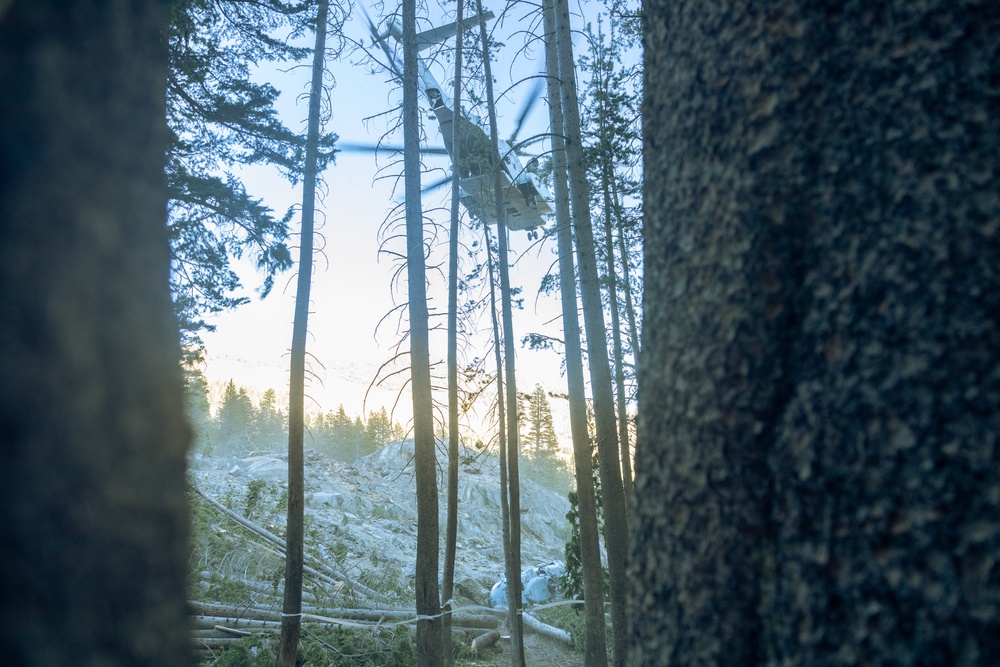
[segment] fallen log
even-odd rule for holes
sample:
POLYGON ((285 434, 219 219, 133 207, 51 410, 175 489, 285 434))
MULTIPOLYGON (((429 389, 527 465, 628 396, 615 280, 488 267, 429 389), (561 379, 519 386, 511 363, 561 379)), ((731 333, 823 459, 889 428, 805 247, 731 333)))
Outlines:
POLYGON ((189 612, 194 616, 216 616, 228 619, 251 619, 267 621, 281 621, 280 611, 245 606, 227 605, 217 603, 194 601, 188 601, 189 612))
POLYGON ((194 616, 192 619, 192 625, 197 629, 206 629, 213 628, 218 625, 222 625, 239 628, 272 628, 281 626, 280 621, 262 620, 247 618, 237 618, 214 616, 194 616))
POLYGON ((500 633, 496 630, 491 630, 475 637, 472 642, 471 648, 474 653, 478 653, 484 649, 494 645, 500 640, 500 633))
MULTIPOLYGON (((192 616, 210 618, 218 622, 232 622, 240 627, 249 627, 243 624, 253 622, 281 622, 281 613, 276 610, 193 601, 189 601, 189 610, 192 616)), ((308 621, 310 616, 366 622, 374 624, 391 624, 415 621, 417 616, 414 609, 385 609, 321 608, 303 607, 304 621, 308 621)), ((453 626, 463 628, 496 628, 499 624, 498 618, 490 614, 472 614, 454 613, 453 618, 453 626)))
POLYGON ((241 640, 241 638, 233 637, 213 637, 211 638, 194 638, 193 642, 196 649, 201 650, 218 650, 227 648, 230 645, 241 640))
MULTIPOLYGON (((364 620, 385 623, 393 623, 415 621, 417 616, 415 610, 407 609, 389 609, 385 610, 373 609, 339 608, 327 608, 319 610, 311 610, 318 614, 356 620, 364 620)), ((498 618, 488 614, 474 614, 452 613, 452 623, 453 627, 474 628, 496 628, 499 624, 498 618)))
MULTIPOLYGON (((312 564, 304 564, 304 571, 321 578, 328 578, 333 582, 345 582, 351 589, 371 599, 384 600, 384 596, 378 592, 358 582, 351 579, 339 572, 328 567, 313 556, 305 554, 312 564)), ((281 553, 283 556, 287 548, 285 540, 246 519, 209 496, 198 488, 194 487, 195 491, 210 504, 235 522, 279 547, 281 553)))
POLYGON ((191 636, 197 640, 208 638, 241 638, 264 633, 276 633, 280 631, 280 627, 276 628, 257 628, 252 631, 226 627, 222 625, 211 628, 201 628, 192 631, 191 636))
POLYGON ((216 631, 231 635, 238 637, 245 637, 252 636, 254 633, 244 630, 228 627, 221 625, 216 625, 213 629, 216 631))
POLYGON ((572 638, 569 632, 545 623, 541 621, 529 613, 525 612, 522 615, 524 624, 536 632, 542 635, 563 643, 571 647, 574 646, 572 638))

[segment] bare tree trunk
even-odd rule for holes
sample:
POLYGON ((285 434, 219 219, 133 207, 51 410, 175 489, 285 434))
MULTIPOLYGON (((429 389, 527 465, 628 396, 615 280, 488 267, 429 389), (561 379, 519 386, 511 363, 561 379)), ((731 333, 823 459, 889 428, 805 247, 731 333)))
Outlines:
POLYGON ((304 508, 304 463, 303 458, 305 357, 312 269, 313 240, 318 164, 318 148, 328 0, 320 0, 317 11, 316 33, 307 127, 307 138, 303 182, 302 225, 290 365, 289 398, 288 481, 288 506, 287 510, 285 579, 281 630, 277 667, 294 667, 300 632, 304 544, 303 516, 304 508))
POLYGON ((611 192, 615 215, 616 226, 618 233, 618 239, 619 253, 622 259, 623 281, 623 288, 625 299, 625 310, 628 322, 629 343, 632 349, 633 360, 638 360, 640 352, 640 340, 634 303, 629 256, 626 240, 624 217, 622 211, 621 199, 615 179, 611 179, 611 192))
POLYGON ((1000 660, 1000 586, 995 558, 1000 551, 1000 469, 996 462, 1000 429, 1000 207, 995 176, 1000 172, 1000 117, 997 113, 999 16, 995 4, 933 0, 880 4, 856 0, 827 4, 652 0, 645 7, 645 286, 639 432, 633 558, 634 664, 711 665, 996 665, 1000 660))
POLYGON ((169 139, 165 119, 166 51, 164 39, 168 19, 162 2, 143 1, 118 3, 39 1, 5 3, 0 20, 0 457, 0 663, 7 665, 137 665, 177 667, 193 663, 184 599, 189 553, 185 466, 191 431, 185 422, 178 331, 170 300, 164 159, 169 139))
POLYGON ((603 155, 601 168, 605 242, 606 270, 608 278, 609 308, 611 312, 614 372, 614 378, 618 416, 618 433, 623 489, 625 497, 626 519, 630 519, 631 500, 633 495, 631 460, 627 403, 625 388, 624 359, 622 345, 619 309, 618 282, 615 265, 612 216, 612 204, 609 181, 612 177, 608 163, 609 156, 603 155))
POLYGON ((582 569, 584 588, 585 637, 584 655, 585 667, 603 667, 608 663, 605 633, 603 578, 601 563, 595 491, 592 473, 590 438, 588 429, 580 329, 577 306, 577 296, 563 126, 553 7, 552 0, 543 3, 547 84, 551 130, 553 135, 553 176, 556 210, 556 228, 558 247, 560 287, 571 427, 576 475, 582 569))
POLYGON ((492 242, 488 226, 484 224, 484 232, 487 254, 487 264, 489 277, 491 318, 497 376, 498 443, 499 449, 500 496, 503 546, 508 595, 508 625, 514 627, 517 617, 517 606, 510 603, 510 579, 515 578, 520 579, 518 568, 514 565, 510 526, 509 486, 508 479, 505 395, 504 382, 504 374, 499 321, 497 315, 496 280, 493 267, 492 242))
MULTIPOLYGON (((446 528, 442 594, 445 612, 450 612, 454 585, 457 538, 459 463, 459 428, 457 334, 458 326, 458 265, 460 218, 460 170, 453 168, 449 246, 449 274, 447 363, 448 383, 448 421, 449 455, 446 528)), ((460 164, 461 157, 460 123, 456 121, 461 115, 463 20, 464 0, 457 1, 453 119, 452 157, 453 165, 460 164)), ((452 620, 450 613, 446 613, 442 620, 442 636, 445 667, 449 667, 454 664, 454 653, 451 634, 452 620)))
POLYGON ((605 520, 604 529, 608 562, 613 641, 613 655, 615 667, 624 667, 627 653, 628 622, 625 600, 628 539, 625 499, 623 489, 611 377, 590 212, 588 186, 581 136, 579 110, 567 0, 555 0, 556 39, 561 85, 563 115, 565 123, 570 188, 581 291, 596 426, 599 464, 605 520))
POLYGON ((521 567, 521 543, 520 510, 518 404, 516 391, 514 338, 512 324, 512 307, 510 295, 509 264, 507 245, 508 229, 498 226, 498 249, 501 292, 501 305, 504 327, 503 346, 505 358, 505 386, 507 398, 507 460, 510 510, 509 514, 512 568, 516 576, 513 581, 508 580, 508 603, 514 610, 511 653, 513 667, 524 666, 523 625, 521 614, 522 602, 521 598, 522 584, 520 575, 521 567))
MULTIPOLYGON (((618 438, 623 488, 626 500, 626 518, 630 520, 630 505, 632 497, 632 482, 631 455, 629 441, 629 426, 625 385, 624 360, 620 319, 619 285, 614 250, 613 227, 613 213, 616 207, 616 201, 612 195, 612 183, 614 179, 615 161, 608 122, 608 97, 607 59, 604 52, 604 37, 602 32, 596 45, 600 52, 595 54, 592 72, 592 85, 595 91, 594 102, 598 125, 598 140, 597 167, 600 173, 605 248, 604 248, 611 327, 615 396, 618 415, 618 438)), ((623 262, 627 262, 627 257, 623 256, 623 262)))
POLYGON ((418 510, 415 588, 415 601, 418 620, 416 634, 417 659, 419 667, 436 667, 443 662, 443 640, 441 629, 439 589, 438 585, 439 549, 438 503, 431 381, 430 377, 428 315, 426 291, 425 259, 420 180, 418 85, 415 0, 402 0, 404 173, 404 182, 407 248, 407 275, 410 336, 410 355, 414 434, 414 461, 418 510))
POLYGON ((509 275, 508 238, 501 169, 496 118, 488 42, 481 0, 477 0, 480 17, 480 31, 484 56, 483 60, 492 152, 492 164, 497 212, 498 254, 498 268, 500 283, 507 418, 507 463, 510 513, 509 518, 512 567, 515 575, 512 579, 509 573, 507 582, 508 606, 512 610, 511 645, 512 666, 524 667, 523 624, 520 613, 521 603, 521 581, 519 477, 518 464, 519 446, 518 405, 515 366, 515 357, 509 275))

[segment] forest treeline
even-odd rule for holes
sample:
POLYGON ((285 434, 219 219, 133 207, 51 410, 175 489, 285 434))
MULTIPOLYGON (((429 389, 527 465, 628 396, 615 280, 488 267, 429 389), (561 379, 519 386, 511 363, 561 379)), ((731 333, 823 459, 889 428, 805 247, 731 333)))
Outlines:
MULTIPOLYGON (((207 379, 199 370, 189 369, 186 375, 186 412, 195 432, 195 450, 205 455, 236 456, 284 449, 287 442, 287 406, 280 405, 274 388, 267 388, 255 403, 249 390, 229 379, 213 411, 207 379)), ((410 437, 404 426, 391 418, 385 407, 369 411, 367 417, 348 414, 342 404, 336 410, 314 411, 306 415, 306 445, 337 460, 348 463, 374 452, 386 445, 410 437)), ((548 394, 540 385, 531 392, 518 395, 524 409, 520 412, 525 474, 534 481, 563 495, 573 488, 573 476, 555 430, 548 394)), ((481 439, 467 445, 474 452, 488 449, 481 439)), ((446 435, 442 432, 438 437, 443 440, 446 435)))
MULTIPOLYGON (((195 430, 196 449, 202 453, 226 456, 280 450, 288 446, 287 407, 279 404, 275 390, 268 388, 255 403, 246 387, 236 385, 232 379, 228 381, 213 411, 210 404, 208 386, 204 376, 198 371, 188 374, 186 401, 189 418, 195 430)), ((307 445, 336 459, 347 462, 366 455, 391 442, 402 440, 406 434, 402 425, 391 420, 385 408, 370 411, 364 420, 361 415, 349 416, 341 404, 337 410, 312 412, 307 418, 307 445)))

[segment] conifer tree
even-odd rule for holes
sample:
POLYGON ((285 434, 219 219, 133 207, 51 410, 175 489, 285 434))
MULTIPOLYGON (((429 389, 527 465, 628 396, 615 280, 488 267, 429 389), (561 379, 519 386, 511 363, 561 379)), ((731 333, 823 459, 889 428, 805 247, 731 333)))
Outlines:
MULTIPOLYGON (((286 243, 291 212, 280 218, 244 187, 237 172, 241 165, 276 164, 293 183, 302 177, 303 138, 282 126, 274 106, 279 93, 274 87, 251 81, 252 66, 273 61, 297 61, 310 52, 272 35, 281 31, 294 36, 301 28, 305 5, 274 0, 250 3, 237 0, 175 0, 171 5, 171 25, 166 37, 170 64, 167 82, 167 117, 172 137, 167 155, 166 176, 169 195, 168 222, 172 248, 171 283, 183 341, 187 347, 199 345, 198 330, 211 329, 202 316, 247 303, 246 297, 235 295, 241 284, 230 264, 231 258, 251 257, 263 274, 260 295, 269 293, 276 273, 292 266, 286 243)), ((321 138, 323 160, 330 158, 333 136, 321 138)))
POLYGON ((276 392, 273 388, 269 388, 264 393, 257 405, 255 425, 255 437, 260 447, 268 449, 280 447, 287 438, 285 423, 285 416, 277 404, 276 392))
POLYGON ((251 448, 253 443, 252 436, 252 431, 256 416, 256 411, 245 387, 237 387, 231 378, 225 389, 216 415, 214 428, 215 434, 214 440, 222 454, 236 454, 251 448))
POLYGON ((525 453, 537 457, 551 456, 558 450, 559 442, 555 432, 551 408, 545 390, 537 383, 534 389, 530 394, 523 395, 525 406, 526 436, 523 440, 525 453))
MULTIPOLYGON (((630 260, 626 252, 617 258, 614 236, 616 216, 620 224, 622 216, 619 194, 620 183, 635 187, 626 171, 636 162, 639 139, 636 124, 636 95, 629 89, 629 75, 618 67, 619 59, 614 51, 614 21, 610 48, 603 27, 603 15, 598 15, 596 35, 589 24, 585 30, 591 46, 591 55, 581 59, 584 71, 589 71, 588 99, 582 110, 583 130, 592 143, 586 151, 588 169, 595 186, 592 190, 592 199, 602 224, 596 236, 603 236, 603 280, 611 323, 609 338, 611 345, 621 471, 625 496, 630 499, 632 495, 632 482, 629 417, 629 403, 626 391, 626 366, 621 321, 623 297, 630 298, 627 269, 630 260), (618 266, 625 267, 626 281, 618 277, 618 266)), ((619 227, 620 242, 618 248, 624 248, 624 230, 619 227)), ((633 344, 633 355, 638 348, 633 344)))
MULTIPOLYGON (((445 551, 443 569, 442 599, 444 611, 450 612, 454 586, 456 552, 457 548, 459 451, 460 437, 459 431, 458 342, 458 260, 460 220, 460 173, 454 168, 452 178, 449 238, 447 371, 448 407, 448 464, 445 551)), ((453 99, 453 113, 461 117, 462 91, 463 37, 464 0, 457 0, 453 99)), ((449 612, 443 619, 442 636, 444 647, 444 666, 449 667, 454 664, 454 650, 452 644, 452 618, 449 612)), ((462 158, 461 149, 461 123, 452 122, 452 161, 459 164, 462 158)))
POLYGON ((379 412, 370 411, 368 420, 366 424, 365 433, 368 444, 372 451, 382 447, 389 443, 392 439, 393 435, 393 429, 387 413, 386 409, 383 405, 379 412))
POLYGON ((536 482, 563 495, 573 487, 570 472, 560 455, 560 443, 556 434, 550 405, 546 392, 539 384, 535 388, 530 394, 521 394, 520 397, 523 408, 520 412, 522 431, 521 441, 526 473, 536 482))
POLYGON ((212 424, 208 391, 208 382, 203 372, 197 367, 191 368, 184 368, 185 394, 185 413, 194 431, 194 441, 196 445, 203 447, 209 445, 211 441, 211 428, 212 424))

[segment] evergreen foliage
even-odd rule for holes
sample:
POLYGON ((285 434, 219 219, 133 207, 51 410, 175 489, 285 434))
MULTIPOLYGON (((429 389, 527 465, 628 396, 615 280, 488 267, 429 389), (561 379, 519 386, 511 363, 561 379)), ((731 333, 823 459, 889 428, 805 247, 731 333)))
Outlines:
MULTIPOLYGON (((584 30, 590 46, 590 52, 580 58, 580 70, 589 77, 581 98, 581 118, 593 213, 595 220, 606 220, 610 225, 595 224, 594 229, 598 248, 614 247, 616 275, 611 275, 605 270, 609 264, 606 250, 599 266, 606 301, 611 301, 608 291, 614 285, 621 316, 629 323, 628 335, 621 335, 622 342, 634 356, 639 334, 636 313, 640 300, 634 296, 642 293, 642 215, 641 192, 642 187, 641 92, 641 69, 638 63, 624 64, 620 37, 620 23, 612 17, 606 33, 603 16, 599 15, 596 29, 589 23, 584 30), (610 228, 613 237, 609 245, 606 238, 610 228)), ((634 367, 625 368, 630 378, 634 378, 634 367)))
POLYGON ((537 383, 532 393, 520 393, 519 397, 522 407, 519 413, 521 432, 521 450, 524 473, 536 482, 561 494, 573 487, 572 473, 567 462, 561 454, 558 437, 555 432, 551 408, 546 391, 537 383))
POLYGON ((526 433, 522 433, 522 453, 530 457, 548 455, 554 455, 558 452, 559 444, 554 428, 551 410, 545 390, 538 383, 530 394, 522 393, 520 397, 524 408, 522 412, 522 425, 526 424, 526 433))
POLYGON ((203 449, 209 445, 212 422, 208 394, 208 381, 200 369, 196 367, 184 367, 185 411, 188 421, 192 428, 195 444, 203 449))
MULTIPOLYGON (((564 553, 566 568, 561 580, 562 587, 568 598, 584 599, 583 569, 581 556, 579 500, 576 490, 568 492, 570 509, 566 516, 570 529, 570 536, 565 544, 564 553)), ((597 520, 600 533, 604 533, 604 517, 600 478, 598 471, 597 451, 592 435, 590 444, 591 454, 591 471, 595 495, 597 520)), ((602 566, 603 597, 606 597, 608 592, 608 567, 602 566)), ((593 434, 593 412, 588 408, 589 431, 593 434)))
POLYGON ((258 448, 254 438, 257 415, 253 403, 244 387, 237 387, 231 379, 225 389, 214 423, 214 433, 213 442, 218 453, 225 454, 240 453, 258 448))
MULTIPOLYGON (((240 455, 256 451, 269 451, 282 449, 287 439, 287 413, 279 403, 276 390, 268 388, 255 405, 247 389, 230 380, 226 385, 214 418, 210 414, 207 382, 199 369, 187 371, 186 403, 189 421, 195 427, 197 447, 205 454, 240 455)), ((384 445, 402 440, 405 436, 404 427, 390 419, 385 407, 370 412, 366 421, 359 416, 351 418, 341 404, 337 410, 307 416, 306 444, 344 462, 351 462, 360 457, 372 453, 384 445)))
POLYGON ((351 462, 358 458, 372 453, 381 447, 392 442, 402 440, 405 435, 404 429, 399 423, 391 421, 384 406, 378 412, 370 411, 367 422, 363 422, 359 416, 352 420, 341 405, 338 410, 315 415, 309 420, 308 429, 311 436, 310 445, 340 461, 351 462))
POLYGON ((278 407, 276 401, 276 395, 274 389, 269 388, 264 393, 258 404, 255 416, 255 433, 260 443, 282 443, 287 437, 285 415, 278 407))
MULTIPOLYGON (((414 656, 411 633, 407 626, 399 626, 390 631, 375 633, 367 631, 321 628, 311 628, 303 637, 299 645, 297 664, 342 667, 358 665, 368 665, 372 667, 407 667, 413 664, 414 656)), ((277 656, 277 642, 268 634, 259 634, 236 642, 225 650, 205 660, 202 664, 206 667, 273 667, 277 656)))
MULTIPOLYGON (((286 243, 292 210, 280 217, 247 191, 237 173, 241 166, 275 164, 292 183, 301 178, 303 138, 287 129, 279 119, 274 105, 280 93, 273 86, 252 82, 253 67, 270 62, 298 61, 310 52, 273 35, 297 36, 306 24, 301 14, 307 5, 271 0, 256 2, 197 0, 175 0, 171 6, 171 24, 167 36, 170 66, 167 84, 167 119, 171 137, 165 174, 169 191, 168 224, 172 251, 171 282, 183 343, 198 347, 200 330, 213 330, 202 318, 249 301, 237 293, 241 284, 230 260, 249 258, 264 275, 259 293, 266 297, 277 273, 291 267, 291 257, 286 243)), ((334 135, 322 138, 322 161, 331 159, 334 135)))

